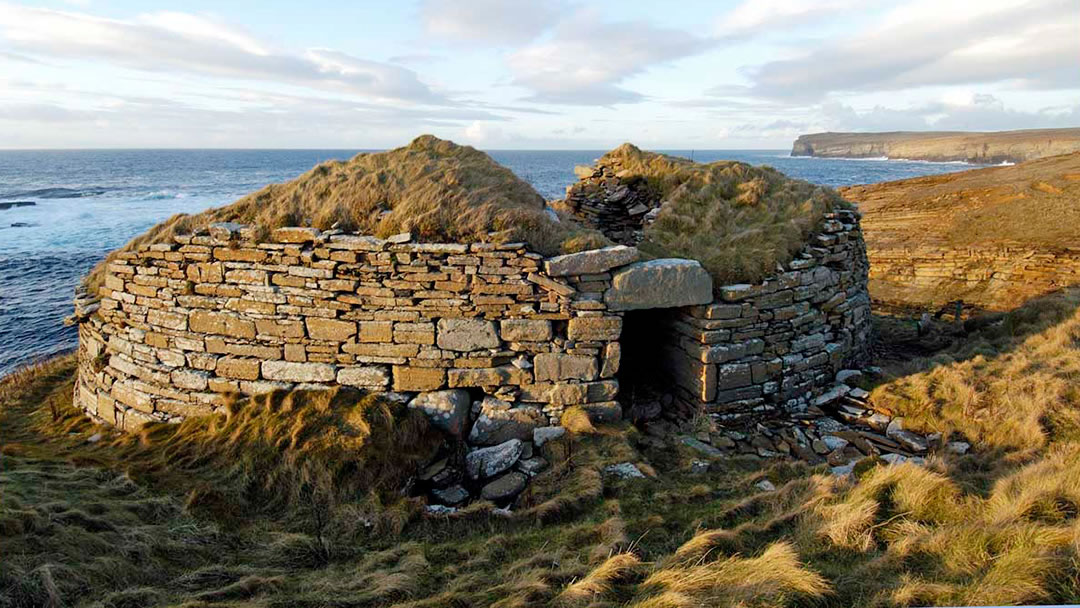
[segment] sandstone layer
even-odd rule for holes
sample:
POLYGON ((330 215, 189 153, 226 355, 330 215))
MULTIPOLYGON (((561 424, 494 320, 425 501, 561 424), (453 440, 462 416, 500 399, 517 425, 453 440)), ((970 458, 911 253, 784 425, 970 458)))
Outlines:
POLYGON ((1080 128, 990 132, 897 132, 875 133, 819 133, 799 136, 793 146, 791 156, 910 159, 944 162, 961 161, 984 164, 1014 163, 1080 151, 1080 128))
POLYGON ((1005 166, 840 189, 844 197, 859 204, 870 263, 870 294, 876 303, 903 308, 937 309, 958 299, 977 309, 1010 310, 1030 299, 1080 282, 1080 152, 1005 166))

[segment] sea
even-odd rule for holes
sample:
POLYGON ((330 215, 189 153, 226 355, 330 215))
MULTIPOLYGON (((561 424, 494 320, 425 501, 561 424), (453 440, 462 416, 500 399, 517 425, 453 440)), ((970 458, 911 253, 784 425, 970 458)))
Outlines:
MULTIPOLYGON (((268 183, 290 180, 323 160, 350 158, 362 150, 29 150, 0 152, 0 204, 27 200, 35 205, 0 209, 0 375, 76 346, 76 329, 62 325, 63 318, 70 314, 74 290, 83 275, 110 251, 175 213, 196 213, 208 208, 225 205, 268 183)), ((728 159, 773 167, 793 177, 831 186, 879 182, 970 169, 968 164, 876 159, 833 159, 794 157, 781 150, 664 150, 700 162, 728 159)), ((574 180, 574 165, 590 164, 604 152, 597 150, 549 151, 497 150, 488 154, 534 186, 547 199, 559 198, 574 180)))

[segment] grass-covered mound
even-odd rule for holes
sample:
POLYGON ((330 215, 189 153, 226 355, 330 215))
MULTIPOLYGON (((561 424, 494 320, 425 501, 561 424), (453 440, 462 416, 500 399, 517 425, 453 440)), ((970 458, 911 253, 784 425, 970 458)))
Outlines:
POLYGON ((425 432, 389 405, 334 397, 276 397, 258 403, 247 415, 238 409, 176 427, 155 424, 136 437, 116 436, 80 417, 71 405, 73 363, 70 356, 0 381, 0 606, 392 606, 400 608, 448 606, 747 607, 1080 604, 1080 427, 1080 291, 1030 303, 963 338, 901 338, 900 332, 880 332, 894 343, 880 345, 899 361, 884 360, 890 379, 873 388, 873 401, 905 416, 905 425, 919 431, 962 432, 975 446, 964 456, 930 457, 926 467, 863 460, 850 481, 830 476, 827 469, 742 456, 716 461, 707 473, 693 473, 690 461, 703 457, 673 440, 661 447, 629 425, 593 427, 579 410, 569 411, 569 437, 540 448, 552 466, 534 479, 509 517, 480 502, 451 517, 428 517, 402 492, 409 486, 398 468, 365 460, 368 448, 402 450, 425 432), (303 484, 307 445, 324 463, 346 491, 329 510, 307 508, 303 484), (632 461, 650 478, 619 481, 602 475, 604 465, 632 461), (364 471, 388 471, 374 496, 361 490, 364 471), (228 511, 200 489, 211 487, 238 506, 228 511), (299 421, 279 421, 280 408, 293 408, 299 421), (777 489, 763 492, 755 485, 767 477, 777 489))
POLYGON ((630 144, 624 144, 599 158, 596 166, 609 168, 619 182, 634 187, 646 186, 649 198, 662 203, 651 224, 645 226, 639 248, 651 256, 697 259, 712 274, 718 284, 757 281, 774 272, 777 264, 789 262, 818 227, 825 212, 848 205, 833 189, 790 178, 768 166, 757 167, 736 161, 720 161, 704 164, 685 159, 641 150, 630 144))
MULTIPOLYGON (((263 239, 275 228, 290 226, 310 226, 323 230, 332 228, 384 238, 408 231, 419 241, 472 243, 481 241, 526 242, 536 252, 549 255, 585 250, 609 244, 600 233, 584 229, 566 218, 556 222, 545 210, 545 199, 528 184, 479 150, 423 134, 404 147, 377 153, 362 153, 349 160, 324 162, 292 181, 267 186, 231 204, 194 215, 178 214, 128 243, 122 250, 134 249, 153 243, 170 241, 175 234, 188 234, 216 222, 236 222, 254 226, 263 239)), ((100 265, 87 284, 94 286, 100 265)))

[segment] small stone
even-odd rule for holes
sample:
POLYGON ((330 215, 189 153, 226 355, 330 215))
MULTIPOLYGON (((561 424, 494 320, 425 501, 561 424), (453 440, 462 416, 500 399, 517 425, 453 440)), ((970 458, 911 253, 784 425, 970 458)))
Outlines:
POLYGON ((103 437, 103 433, 96 433, 92 435, 86 440, 90 443, 96 443, 100 441, 103 437))
POLYGON ((710 467, 710 463, 706 461, 698 460, 694 460, 691 462, 691 466, 690 470, 691 474, 698 475, 704 474, 708 472, 710 467))
POLYGON ((718 458, 723 456, 723 452, 716 448, 693 437, 688 436, 684 436, 679 439, 683 444, 711 458, 718 458))
POLYGON ((907 457, 900 454, 892 453, 888 453, 881 456, 881 459, 890 465, 898 464, 907 461, 907 457))
POLYGON ((945 451, 948 453, 958 455, 965 455, 970 449, 972 444, 962 441, 951 441, 945 444, 945 451))
POLYGON ((432 490, 433 497, 444 505, 455 506, 463 502, 468 499, 469 493, 460 485, 454 485, 444 489, 437 488, 432 490))
POLYGON ((527 483, 527 476, 520 472, 514 471, 500 477, 486 484, 481 491, 481 498, 494 502, 502 502, 510 500, 517 496, 525 487, 527 483))
POLYGON ((429 514, 436 515, 450 515, 456 513, 457 509, 453 507, 443 506, 445 505, 434 504, 436 505, 427 505, 426 510, 429 514))
POLYGON ((548 467, 548 460, 538 456, 519 460, 516 466, 516 469, 524 473, 530 477, 532 477, 539 473, 548 467))
POLYGON ((876 412, 865 419, 866 424, 875 430, 880 431, 886 429, 891 420, 891 418, 887 415, 876 412))
POLYGON ((764 480, 761 480, 755 484, 755 487, 765 492, 772 492, 776 490, 776 488, 774 484, 765 478, 764 480))
POLYGON ((852 369, 845 369, 838 372, 835 377, 836 382, 849 385, 850 386, 854 386, 862 376, 862 372, 860 370, 852 369))
POLYGON ((834 466, 833 465, 830 469, 831 474, 835 476, 843 478, 852 475, 854 468, 856 463, 852 462, 844 465, 834 466))
POLYGON ((412 239, 411 233, 407 232, 403 232, 391 236, 386 239, 387 242, 394 244, 401 244, 410 242, 412 239))
POLYGON ((869 397, 869 392, 861 388, 856 388, 851 388, 851 390, 848 394, 848 396, 857 400, 864 401, 869 397))
POLYGON ((533 441, 536 447, 540 447, 550 441, 556 440, 562 437, 566 434, 566 429, 561 426, 546 426, 533 429, 533 441))
POLYGON ((899 430, 893 432, 889 437, 910 451, 920 453, 928 451, 928 446, 926 440, 917 434, 910 431, 903 430, 899 430))
POLYGON ((824 435, 821 440, 826 446, 828 451, 841 450, 850 443, 848 440, 832 435, 824 435))
POLYGON ((520 369, 525 370, 530 369, 534 366, 532 364, 523 354, 513 360, 511 364, 520 369))
POLYGON ((511 468, 519 459, 523 450, 523 443, 517 439, 512 439, 499 445, 475 450, 466 455, 466 471, 469 477, 473 479, 491 478, 511 468))
POLYGON ((633 463, 626 462, 622 463, 609 465, 604 468, 604 474, 622 479, 643 479, 646 477, 633 463))
POLYGON ((725 435, 714 435, 712 439, 712 445, 718 448, 725 449, 731 449, 736 446, 736 442, 731 438, 725 435))
POLYGON ((903 417, 896 417, 888 424, 885 433, 887 437, 891 437, 893 433, 903 430, 903 417))

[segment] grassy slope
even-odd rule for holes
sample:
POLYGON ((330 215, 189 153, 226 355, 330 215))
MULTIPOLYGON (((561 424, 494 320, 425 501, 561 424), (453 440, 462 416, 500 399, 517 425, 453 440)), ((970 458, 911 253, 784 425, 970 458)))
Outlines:
POLYGON ((1002 244, 1014 244, 1050 248, 1076 245, 1080 236, 1080 152, 1031 161, 1011 166, 989 168, 875 184, 841 188, 840 192, 849 200, 857 202, 864 217, 862 222, 868 244, 871 249, 928 244, 958 248, 1002 244))
POLYGON ((687 472, 691 454, 675 449, 645 449, 633 428, 592 428, 579 417, 567 420, 575 430, 570 441, 544 447, 555 466, 536 479, 514 518, 502 518, 479 504, 455 519, 423 519, 415 502, 398 495, 405 469, 380 462, 368 450, 424 431, 378 401, 281 396, 249 408, 234 403, 230 416, 150 429, 135 438, 109 435, 97 443, 86 442, 98 429, 70 410, 71 361, 63 358, 0 383, 0 431, 4 440, 0 478, 0 605, 148 606, 152 605, 321 606, 724 606, 995 604, 1080 601, 1080 350, 1080 294, 1068 293, 1032 303, 994 325, 916 360, 890 366, 896 378, 873 389, 874 401, 906 416, 909 427, 963 434, 977 444, 973 455, 932 459, 928 467, 859 465, 857 483, 849 484, 801 465, 725 460, 704 476, 687 472), (347 495, 304 493, 304 481, 345 453, 351 464, 327 469, 347 495), (631 482, 604 481, 598 471, 606 462, 634 461, 658 478, 631 482), (276 446, 239 459, 254 436, 276 446), (780 489, 761 493, 752 484, 766 476, 780 489), (340 441, 318 439, 334 428, 340 441), (279 496, 273 507, 259 508, 269 496, 279 496))
POLYGON ((653 256, 697 259, 720 284, 745 281, 755 282, 774 272, 777 263, 786 263, 803 247, 809 234, 817 228, 824 213, 835 207, 847 205, 832 189, 789 178, 771 167, 757 167, 734 161, 721 161, 705 164, 641 150, 630 144, 625 144, 604 155, 597 164, 617 166, 624 179, 642 178, 648 181, 660 200, 667 201, 654 223, 645 230, 640 249, 653 256))

